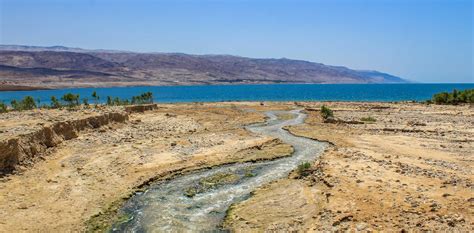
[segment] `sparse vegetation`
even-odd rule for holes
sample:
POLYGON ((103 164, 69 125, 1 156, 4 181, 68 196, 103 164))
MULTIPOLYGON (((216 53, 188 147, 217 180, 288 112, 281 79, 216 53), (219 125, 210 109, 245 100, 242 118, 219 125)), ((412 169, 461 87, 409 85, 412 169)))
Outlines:
POLYGON ((8 111, 7 106, 4 102, 0 102, 0 113, 6 113, 8 111))
MULTIPOLYGON (((51 97, 49 106, 45 104, 41 105, 41 109, 42 108, 46 108, 59 109, 66 106, 70 109, 73 109, 81 105, 81 100, 84 107, 89 107, 89 99, 87 98, 80 99, 80 94, 67 93, 61 97, 61 100, 54 96, 51 97)), ((146 104, 153 103, 153 94, 150 92, 146 92, 142 94, 137 96, 133 96, 131 100, 127 99, 120 99, 119 97, 115 97, 107 96, 107 100, 106 105, 113 106, 118 106, 134 104, 146 104)), ((32 96, 26 96, 22 101, 12 100, 11 103, 11 108, 16 111, 30 110, 36 108, 42 103, 38 98, 36 102, 32 96)), ((6 104, 0 101, 0 112, 7 112, 8 108, 6 104)), ((97 107, 100 98, 95 91, 91 95, 95 102, 97 107)))
POLYGON ((325 106, 324 104, 321 108, 321 116, 324 118, 322 119, 326 119, 334 117, 333 112, 330 108, 325 106))
POLYGON ((25 96, 21 101, 12 100, 11 103, 13 110, 17 111, 30 110, 36 108, 36 103, 33 97, 29 96, 25 96))
POLYGON ((298 175, 302 176, 306 176, 309 175, 309 169, 311 168, 311 164, 309 162, 305 162, 298 165, 297 170, 298 175))
POLYGON ((58 99, 54 96, 52 96, 51 99, 51 108, 58 109, 62 107, 62 106, 58 99))
POLYGON ((93 98, 96 105, 99 103, 100 97, 97 93, 98 92, 94 91, 91 96, 93 97, 91 98, 93 98))
POLYGON ((70 108, 74 108, 74 107, 79 105, 80 103, 79 104, 80 99, 78 93, 77 95, 70 93, 66 93, 68 94, 62 95, 64 96, 60 99, 67 103, 67 106, 70 108))
POLYGON ((131 102, 133 104, 146 104, 153 103, 153 94, 151 92, 147 92, 137 96, 133 96, 131 102))
POLYGON ((446 92, 444 92, 438 93, 434 95, 433 94, 432 101, 436 104, 449 104, 456 105, 462 103, 474 103, 474 89, 468 89, 463 91, 459 91, 455 89, 450 93, 446 92))
POLYGON ((364 122, 367 122, 372 123, 376 122, 376 119, 370 116, 368 117, 362 117, 360 120, 364 122))

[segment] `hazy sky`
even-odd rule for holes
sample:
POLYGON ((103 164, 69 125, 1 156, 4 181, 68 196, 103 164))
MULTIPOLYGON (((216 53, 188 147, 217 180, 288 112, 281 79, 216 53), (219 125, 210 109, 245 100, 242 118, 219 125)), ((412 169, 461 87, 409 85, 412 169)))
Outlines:
POLYGON ((169 0, 165 1, 135 0, 0 0, 0 43, 44 46, 61 45, 73 47, 129 50, 147 52, 181 52, 195 54, 228 54, 264 58, 287 58, 308 60, 333 65, 341 65, 357 69, 372 69, 390 73, 411 80, 423 82, 474 82, 473 43, 473 4, 471 0, 274 0, 169 0))

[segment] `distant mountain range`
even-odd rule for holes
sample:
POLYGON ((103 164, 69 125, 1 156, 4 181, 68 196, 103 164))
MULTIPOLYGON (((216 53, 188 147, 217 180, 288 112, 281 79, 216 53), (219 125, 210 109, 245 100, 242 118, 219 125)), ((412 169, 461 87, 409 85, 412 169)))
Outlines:
POLYGON ((259 59, 225 55, 193 55, 177 53, 138 53, 125 51, 103 50, 89 50, 59 46, 47 47, 10 45, 0 45, 0 90, 15 90, 51 88, 82 87, 100 87, 150 85, 201 85, 224 84, 258 84, 281 83, 404 83, 408 81, 392 75, 376 71, 353 70, 342 66, 332 66, 307 61, 286 59, 259 59))

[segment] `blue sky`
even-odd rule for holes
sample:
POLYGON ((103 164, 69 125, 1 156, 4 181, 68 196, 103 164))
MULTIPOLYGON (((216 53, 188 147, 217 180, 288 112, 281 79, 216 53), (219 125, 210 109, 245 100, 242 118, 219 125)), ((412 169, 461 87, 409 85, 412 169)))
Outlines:
POLYGON ((241 0, 100 0, 0 0, 0 43, 46 46, 57 45, 95 49, 115 49, 148 52, 181 52, 195 54, 227 54, 263 58, 287 58, 308 60, 333 65, 341 65, 357 69, 371 69, 386 72, 419 82, 474 82, 473 43, 473 4, 470 0, 241 0))

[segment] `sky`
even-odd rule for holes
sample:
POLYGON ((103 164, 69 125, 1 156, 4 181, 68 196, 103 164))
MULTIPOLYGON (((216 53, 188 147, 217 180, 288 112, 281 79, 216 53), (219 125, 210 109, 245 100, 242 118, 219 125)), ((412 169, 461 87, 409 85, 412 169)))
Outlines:
POLYGON ((473 0, 154 0, 0 0, 0 44, 11 44, 45 46, 58 45, 91 49, 112 49, 145 52, 178 52, 194 54, 226 54, 259 58, 286 58, 306 60, 331 65, 340 65, 355 69, 383 71, 416 82, 474 82, 473 41, 473 0))

